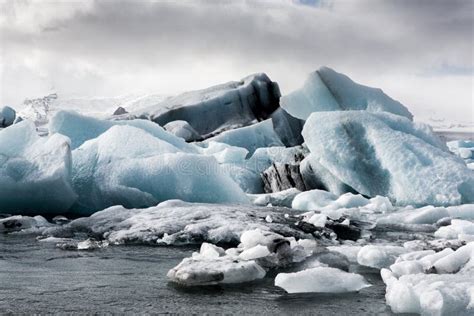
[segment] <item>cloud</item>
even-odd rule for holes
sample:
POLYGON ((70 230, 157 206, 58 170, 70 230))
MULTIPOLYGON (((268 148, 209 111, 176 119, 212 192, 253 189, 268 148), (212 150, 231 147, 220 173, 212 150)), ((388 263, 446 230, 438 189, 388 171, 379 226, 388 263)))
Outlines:
POLYGON ((86 2, 66 1, 53 3, 37 1, 5 2, 0 20, 2 67, 0 102, 18 103, 23 99, 53 88, 61 94, 92 95, 112 95, 127 92, 150 91, 168 93, 201 88, 224 81, 235 80, 254 72, 266 72, 273 79, 279 82, 284 93, 296 88, 303 82, 307 74, 322 65, 327 65, 363 82, 370 83, 383 88, 388 82, 395 97, 415 108, 440 108, 447 105, 440 103, 442 91, 425 91, 430 97, 420 99, 414 91, 420 88, 407 83, 437 82, 436 88, 449 81, 449 88, 457 92, 453 103, 460 104, 463 112, 472 115, 472 98, 465 97, 465 82, 472 82, 472 73, 459 72, 451 79, 453 74, 439 69, 472 69, 473 29, 473 1, 373 1, 369 0, 353 1, 335 0, 307 1, 280 0, 272 1, 103 1, 86 2), (389 80, 400 80, 396 84, 389 80))

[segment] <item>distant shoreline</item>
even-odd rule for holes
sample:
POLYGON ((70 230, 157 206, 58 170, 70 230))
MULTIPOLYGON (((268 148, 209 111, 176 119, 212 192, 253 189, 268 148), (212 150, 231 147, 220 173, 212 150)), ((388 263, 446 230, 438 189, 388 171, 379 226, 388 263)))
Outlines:
POLYGON ((474 132, 456 131, 452 131, 434 130, 435 134, 439 135, 442 139, 446 141, 461 140, 465 140, 474 141, 474 132))

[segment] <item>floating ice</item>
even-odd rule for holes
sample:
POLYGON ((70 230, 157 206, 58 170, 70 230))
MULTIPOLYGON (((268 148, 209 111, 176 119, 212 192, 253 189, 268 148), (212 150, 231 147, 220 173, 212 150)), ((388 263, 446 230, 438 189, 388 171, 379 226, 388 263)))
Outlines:
POLYGON ((43 138, 37 135, 35 125, 29 121, 23 121, 0 131, 0 211, 16 214, 47 214, 51 215, 58 214, 68 210, 77 197, 71 186, 71 155, 68 138, 58 134, 43 138))
POLYGON ((163 126, 169 122, 179 120, 187 121, 201 136, 237 127, 245 126, 256 120, 265 119, 278 108, 280 94, 278 85, 270 80, 265 74, 256 74, 247 77, 237 82, 231 82, 196 91, 187 92, 165 100, 140 111, 132 112, 131 117, 147 118, 163 126))
POLYGON ((354 292, 370 286, 362 276, 358 274, 350 273, 335 268, 325 267, 317 267, 293 273, 279 273, 275 279, 275 285, 282 288, 289 293, 303 293, 307 292, 328 293, 335 293, 354 292))
POLYGON ((145 120, 136 120, 114 121, 102 120, 86 116, 70 111, 58 111, 51 119, 49 123, 49 130, 50 134, 59 133, 69 137, 71 140, 71 149, 77 148, 87 141, 98 137, 112 127, 118 125, 129 125, 143 130, 157 138, 169 143, 182 151, 195 153, 199 150, 191 144, 187 144, 184 140, 166 131, 158 125, 152 122, 145 120))
POLYGON ((89 141, 73 151, 73 185, 79 197, 74 209, 82 214, 87 215, 95 211, 114 205, 122 205, 129 208, 138 207, 148 207, 170 199, 178 199, 194 202, 230 203, 248 203, 248 199, 236 183, 231 180, 221 169, 214 157, 194 154, 182 153, 173 144, 166 141, 170 136, 165 131, 166 137, 162 140, 139 128, 128 126, 113 126, 97 138, 89 141))
POLYGON ((399 115, 404 116, 411 120, 413 116, 400 102, 394 100, 388 96, 380 89, 364 86, 353 82, 350 78, 327 67, 321 67, 320 69, 310 74, 303 87, 281 98, 281 106, 290 114, 298 118, 306 120, 312 112, 329 111, 364 110, 375 112, 384 111, 399 115))
POLYGON ((189 142, 196 141, 201 139, 201 137, 186 121, 178 120, 177 121, 173 121, 168 123, 164 126, 164 129, 169 132, 178 137, 182 138, 186 141, 189 142))
POLYGON ((301 191, 300 191, 295 188, 291 188, 283 191, 273 193, 261 194, 247 194, 253 204, 259 206, 267 206, 267 205, 288 207, 291 208, 293 200, 301 191))
POLYGON ((12 216, 0 219, 0 233, 6 233, 17 232, 21 231, 25 233, 30 232, 38 232, 45 228, 52 226, 45 218, 39 215, 33 217, 18 215, 12 216))
POLYGON ((474 238, 474 222, 468 221, 467 220, 452 219, 451 224, 447 226, 441 227, 434 233, 434 236, 438 238, 453 239, 458 239, 456 238, 462 239, 467 237, 466 235, 473 236, 470 238, 474 238))
POLYGON ((311 152, 311 161, 321 165, 336 178, 349 186, 359 193, 368 196, 382 195, 388 197, 397 204, 431 205, 449 205, 473 202, 474 198, 474 172, 468 169, 462 161, 449 153, 436 137, 423 125, 415 124, 404 117, 386 113, 371 113, 364 111, 341 111, 337 112, 314 112, 306 122, 303 133, 306 143, 311 152))
POLYGON ((269 119, 262 122, 252 125, 231 130, 223 132, 215 137, 210 138, 205 141, 213 141, 227 144, 233 146, 246 148, 251 156, 257 148, 262 148, 279 146, 283 146, 283 144, 273 128, 272 120, 269 119))
POLYGON ((397 246, 385 245, 367 245, 362 247, 358 253, 357 258, 358 263, 362 265, 379 269, 388 267, 394 263, 399 255, 400 255, 409 251, 406 248, 397 246))
MULTIPOLYGON (((256 229, 265 232, 264 236, 274 236, 267 240, 273 241, 275 237, 271 232, 286 236, 293 236, 299 239, 312 239, 312 236, 290 225, 294 220, 284 217, 287 209, 234 205, 189 203, 174 200, 161 203, 157 206, 144 209, 129 209, 119 206, 115 206, 93 214, 89 217, 79 218, 61 227, 58 231, 54 230, 44 232, 54 236, 65 234, 72 234, 76 232, 88 232, 93 236, 101 236, 114 244, 139 242, 149 244, 169 244, 178 245, 183 244, 209 242, 214 244, 223 243, 236 245, 240 242, 243 232, 256 229), (271 223, 264 220, 269 214, 273 218, 271 223)), ((261 243, 261 238, 256 243, 251 246, 261 243)))
POLYGON ((7 127, 13 124, 15 120, 16 114, 15 110, 13 108, 6 106, 0 108, 0 128, 5 127, 7 127))
POLYGON ((386 292, 386 301, 394 313, 417 313, 425 315, 471 315, 474 310, 473 298, 474 282, 473 273, 474 243, 470 243, 454 251, 448 248, 435 254, 421 255, 419 253, 411 258, 405 257, 406 261, 400 261, 390 266, 390 270, 382 269, 381 274, 384 281, 387 285, 386 292))

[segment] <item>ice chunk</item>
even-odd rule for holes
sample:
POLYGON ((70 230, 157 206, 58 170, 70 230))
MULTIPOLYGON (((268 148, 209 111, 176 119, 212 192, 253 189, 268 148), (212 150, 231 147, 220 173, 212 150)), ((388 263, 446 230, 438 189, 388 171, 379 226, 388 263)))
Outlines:
POLYGON ((169 133, 158 125, 146 120, 136 120, 114 121, 102 120, 86 116, 70 111, 58 111, 51 119, 49 123, 49 130, 50 134, 59 133, 69 137, 71 140, 71 149, 77 148, 87 141, 98 137, 112 127, 118 125, 126 125, 141 129, 161 140, 167 142, 185 152, 198 153, 197 147, 191 144, 187 144, 183 139, 169 133))
POLYGON ((370 113, 366 111, 341 111, 337 112, 314 112, 306 123, 302 134, 311 153, 310 157, 326 169, 335 177, 361 194, 372 197, 379 195, 388 197, 397 204, 431 205, 453 205, 471 202, 474 198, 474 172, 468 169, 463 162, 445 150, 433 134, 428 132, 422 125, 414 124, 404 117, 385 113, 370 113))
POLYGON ((461 235, 474 235, 474 223, 470 221, 454 219, 451 220, 451 224, 447 226, 441 227, 434 233, 434 236, 438 238, 453 239, 457 239, 461 235))
POLYGON ((176 136, 182 138, 187 142, 189 142, 196 141, 201 139, 201 137, 186 121, 178 120, 177 121, 173 121, 168 123, 164 126, 164 129, 176 136))
POLYGON ((0 209, 4 212, 8 212, 16 214, 42 214, 55 215, 67 211, 74 202, 77 196, 71 186, 71 155, 68 138, 60 135, 42 138, 37 135, 35 125, 29 121, 23 121, 0 131, 0 209))
POLYGON ((291 188, 283 191, 273 193, 261 194, 246 194, 250 199, 254 205, 261 206, 265 206, 270 204, 273 206, 280 206, 292 208, 291 207, 293 199, 302 192, 295 188, 291 188))
POLYGON ((387 286, 386 301, 394 313, 414 313, 426 315, 472 315, 472 310, 469 306, 472 298, 472 286, 474 283, 474 278, 472 274, 467 273, 465 274, 451 274, 447 275, 425 274, 415 274, 405 275, 398 279, 391 279, 387 286))
POLYGON ((174 282, 189 286, 204 285, 209 285, 223 283, 238 283, 247 282, 263 278, 266 274, 265 270, 254 261, 237 261, 230 257, 226 256, 221 258, 186 258, 177 266, 169 271, 167 275, 170 280, 174 282))
POLYGON ((437 260, 433 265, 437 273, 453 273, 457 272, 470 260, 472 260, 474 253, 474 242, 471 242, 453 252, 437 260))
POLYGON ((290 147, 296 146, 302 144, 304 140, 301 134, 303 127, 304 121, 296 118, 292 116, 281 107, 272 113, 271 117, 275 131, 284 145, 290 147))
POLYGON ((307 292, 328 293, 335 293, 354 292, 370 286, 362 276, 358 274, 350 273, 335 268, 325 267, 317 267, 293 273, 279 273, 275 279, 275 285, 282 288, 289 293, 303 293, 307 292))
POLYGON ((336 195, 326 191, 322 190, 312 190, 310 191, 302 192, 295 197, 292 204, 292 208, 300 210, 317 210, 325 207, 331 204, 337 199, 336 195))
POLYGON ((121 206, 115 206, 95 213, 89 217, 79 218, 65 225, 54 231, 49 231, 45 233, 55 236, 70 235, 76 232, 90 232, 91 236, 102 236, 113 244, 134 243, 139 242, 147 244, 170 244, 177 245, 207 242, 215 244, 223 243, 237 245, 241 242, 241 236, 244 232, 256 230, 258 237, 252 238, 242 237, 246 249, 259 244, 272 247, 277 239, 281 239, 282 235, 311 240, 313 237, 290 225, 295 222, 283 216, 288 209, 284 209, 238 205, 206 204, 184 202, 173 200, 161 203, 157 206, 144 209, 127 209, 121 206), (268 214, 273 218, 271 223, 263 220, 268 214))
POLYGON ((227 144, 233 146, 246 148, 251 156, 257 148, 273 147, 278 146, 283 146, 283 144, 273 128, 274 127, 271 119, 252 125, 231 130, 223 132, 217 136, 207 139, 206 142, 213 141, 227 144))
POLYGON ((169 122, 177 120, 183 120, 188 122, 201 136, 241 126, 245 126, 256 120, 266 119, 278 108, 280 94, 278 85, 270 80, 265 74, 256 74, 247 77, 237 82, 231 82, 201 90, 188 92, 165 100, 140 111, 132 112, 132 117, 148 118, 162 126, 169 122))
POLYGON ((388 112, 406 117, 411 120, 413 116, 405 106, 389 97, 380 89, 364 86, 353 82, 350 78, 327 67, 321 67, 320 69, 312 73, 301 88, 281 98, 281 106, 290 114, 298 118, 305 120, 314 112, 327 111, 364 110, 375 112, 383 111, 388 112))
POLYGON ((388 245, 367 245, 362 247, 358 253, 357 258, 358 263, 365 266, 381 269, 382 268, 386 268, 393 264, 396 260, 398 256, 409 251, 403 247, 394 246, 388 245))
POLYGON ((260 258, 267 257, 270 253, 270 252, 266 246, 261 245, 257 245, 253 247, 245 250, 239 255, 239 258, 245 260, 254 260, 260 258))
POLYGON ((98 137, 85 143, 80 147, 73 151, 73 185, 79 197, 74 209, 82 214, 86 215, 98 210, 114 205, 122 205, 129 208, 152 206, 169 199, 178 199, 195 202, 230 203, 248 203, 248 199, 236 183, 229 178, 220 168, 217 162, 213 157, 179 152, 178 148, 164 140, 155 137, 141 129, 130 126, 114 126, 98 137))
POLYGON ((15 120, 16 114, 15 110, 12 108, 8 106, 5 106, 0 108, 0 128, 3 127, 7 127, 13 124, 15 120))
POLYGON ((40 231, 45 228, 52 226, 52 224, 48 222, 45 218, 39 215, 33 217, 27 216, 18 215, 14 216, 10 216, 5 218, 0 219, 0 233, 8 233, 21 231, 26 232, 36 232, 40 231))
POLYGON ((202 243, 200 250, 200 255, 209 259, 216 258, 223 256, 225 256, 225 250, 222 248, 209 243, 202 243))

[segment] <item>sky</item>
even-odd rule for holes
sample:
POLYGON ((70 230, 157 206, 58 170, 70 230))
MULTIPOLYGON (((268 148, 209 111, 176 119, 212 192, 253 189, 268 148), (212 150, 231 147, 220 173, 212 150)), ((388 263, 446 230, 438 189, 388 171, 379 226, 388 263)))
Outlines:
POLYGON ((470 0, 285 0, 194 0, 153 1, 143 0, 72 0, 66 1, 30 0, 0 0, 0 104, 18 106, 26 98, 40 97, 54 91, 61 96, 114 96, 135 93, 173 94, 239 79, 252 73, 264 72, 280 85, 282 94, 289 93, 302 85, 309 73, 324 65, 343 73, 360 83, 381 88, 388 94, 406 105, 415 115, 466 121, 474 121, 474 87, 473 34, 474 2, 470 0))

